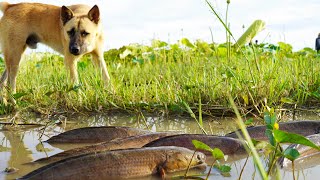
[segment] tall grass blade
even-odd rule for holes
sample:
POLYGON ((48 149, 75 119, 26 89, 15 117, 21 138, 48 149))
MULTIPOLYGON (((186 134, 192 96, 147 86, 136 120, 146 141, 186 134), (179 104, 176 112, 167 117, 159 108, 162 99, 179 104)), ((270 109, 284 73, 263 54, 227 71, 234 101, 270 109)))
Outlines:
POLYGON ((200 129, 201 129, 204 134, 208 134, 207 133, 203 127, 199 122, 194 113, 191 109, 190 107, 186 102, 182 101, 183 104, 192 118, 194 118, 194 119, 198 125, 200 129))
POLYGON ((247 141, 248 146, 251 151, 255 163, 258 168, 260 174, 263 179, 266 180, 268 179, 267 172, 266 172, 259 156, 255 148, 251 138, 242 119, 238 110, 235 104, 233 99, 232 99, 231 95, 228 95, 229 101, 237 117, 237 123, 239 127, 240 128, 245 140, 247 141))

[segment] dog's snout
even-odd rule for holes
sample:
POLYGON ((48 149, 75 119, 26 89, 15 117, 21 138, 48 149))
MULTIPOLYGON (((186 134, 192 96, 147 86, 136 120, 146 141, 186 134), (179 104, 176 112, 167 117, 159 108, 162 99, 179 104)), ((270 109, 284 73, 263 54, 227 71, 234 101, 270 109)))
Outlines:
POLYGON ((79 55, 80 53, 80 46, 75 45, 71 45, 73 46, 70 46, 70 53, 74 55, 79 55))

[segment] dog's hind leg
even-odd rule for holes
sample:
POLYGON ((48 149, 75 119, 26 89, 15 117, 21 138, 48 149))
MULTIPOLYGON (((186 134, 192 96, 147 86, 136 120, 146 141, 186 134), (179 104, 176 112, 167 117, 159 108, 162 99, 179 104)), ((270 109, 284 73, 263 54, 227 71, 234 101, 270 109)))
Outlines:
MULTIPOLYGON (((3 50, 6 68, 6 74, 8 75, 3 74, 3 78, 4 80, 6 75, 7 77, 7 81, 8 89, 11 95, 15 94, 16 92, 16 79, 18 71, 20 60, 23 53, 26 47, 27 46, 23 43, 20 43, 23 45, 18 46, 19 43, 14 44, 8 43, 10 44, 6 44, 5 48, 3 50)), ((15 103, 15 100, 12 98, 10 98, 13 103, 15 103)))
POLYGON ((103 57, 103 53, 98 53, 94 51, 94 52, 91 53, 92 57, 93 64, 94 64, 96 68, 99 68, 100 72, 101 70, 103 81, 104 79, 105 85, 109 85, 110 78, 106 65, 105 61, 103 57))

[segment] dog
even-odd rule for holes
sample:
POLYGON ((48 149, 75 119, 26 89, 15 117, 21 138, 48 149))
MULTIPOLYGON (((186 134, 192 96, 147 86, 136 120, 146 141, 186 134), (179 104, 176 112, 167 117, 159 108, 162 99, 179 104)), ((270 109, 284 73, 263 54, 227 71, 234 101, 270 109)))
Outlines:
POLYGON ((64 56, 64 63, 70 75, 71 81, 75 86, 79 83, 77 69, 77 60, 86 54, 91 54, 93 63, 101 72, 106 85, 109 84, 110 79, 103 56, 103 50, 104 38, 99 9, 97 5, 90 7, 86 5, 57 6, 37 3, 26 3, 10 4, 6 2, 0 2, 0 9, 3 13, 0 23, 0 43, 4 58, 5 64, 5 69, 0 80, 0 84, 1 90, 6 85, 12 94, 16 93, 16 79, 21 57, 27 47, 34 49, 37 48, 37 43, 42 43, 50 47, 64 56))

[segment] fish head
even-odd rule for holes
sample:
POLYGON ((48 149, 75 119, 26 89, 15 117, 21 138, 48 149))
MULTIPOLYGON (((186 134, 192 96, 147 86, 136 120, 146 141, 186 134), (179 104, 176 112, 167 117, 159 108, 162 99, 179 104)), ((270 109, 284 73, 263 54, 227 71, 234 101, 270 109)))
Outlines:
POLYGON ((186 170, 190 163, 190 168, 199 167, 206 167, 206 163, 205 162, 206 158, 205 154, 204 154, 200 152, 195 152, 184 148, 184 150, 180 151, 169 151, 168 155, 167 153, 166 161, 163 167, 167 172, 172 172, 182 170, 186 170))

